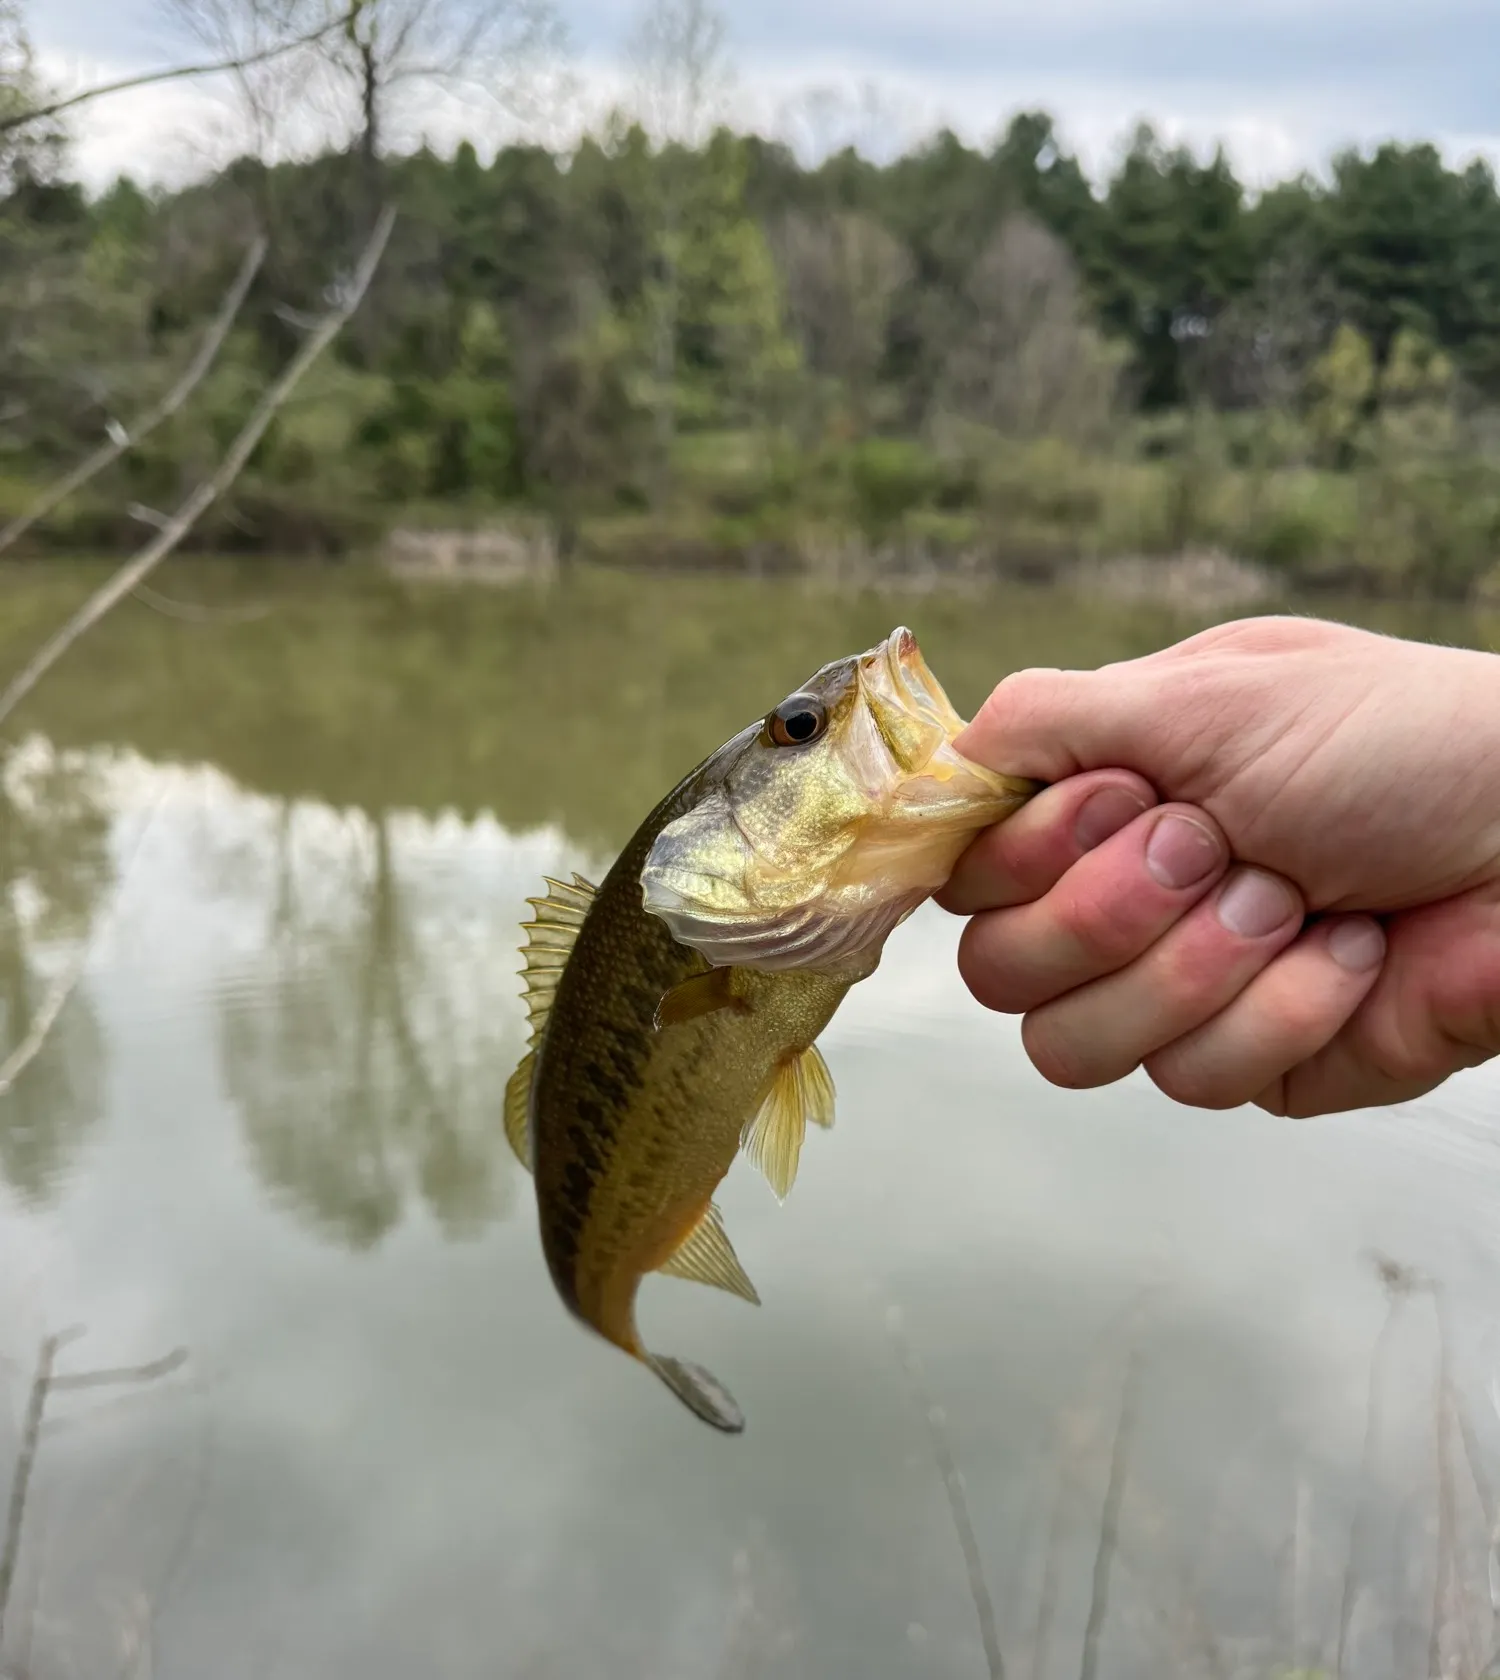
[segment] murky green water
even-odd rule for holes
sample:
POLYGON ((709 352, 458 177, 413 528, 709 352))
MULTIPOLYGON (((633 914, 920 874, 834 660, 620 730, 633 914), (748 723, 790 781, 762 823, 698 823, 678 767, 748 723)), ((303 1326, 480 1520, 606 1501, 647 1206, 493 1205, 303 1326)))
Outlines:
MULTIPOLYGON (((1500 1077, 1480 1069, 1410 1108, 1307 1124, 1175 1110, 1142 1078, 1090 1095, 1053 1091, 1028 1068, 1013 1023, 982 1013, 955 975, 956 922, 928 909, 895 935, 879 975, 853 993, 824 1042, 841 1094, 838 1126, 812 1139, 785 1207, 742 1167, 725 1186, 724 1215, 765 1307, 661 1278, 642 1293, 648 1339, 703 1360, 733 1388, 750 1420, 738 1441, 704 1431, 647 1376, 568 1321, 543 1274, 529 1193, 498 1128, 499 1091, 523 1044, 515 925, 544 871, 597 872, 665 786, 819 663, 908 621, 963 708, 1014 664, 1090 664, 1159 646, 1199 622, 1027 592, 959 602, 826 598, 785 585, 595 579, 547 596, 178 569, 162 588, 211 603, 189 619, 129 603, 54 674, 13 721, 0 806, 0 1057, 21 1040, 70 963, 83 974, 41 1052, 0 1103, 0 1488, 8 1486, 40 1340, 81 1324, 58 1372, 137 1365, 184 1346, 187 1363, 159 1380, 50 1393, 0 1631, 0 1671, 36 1676, 606 1676, 613 1680, 986 1675, 978 1624, 925 1413, 958 1464, 1011 1675, 1079 1674, 1097 1578, 1100 1675, 1269 1673, 1277 1663, 1330 1661, 1344 1622, 1347 1673, 1425 1675, 1435 1607, 1447 1651, 1489 1654, 1487 1535, 1500 1474, 1500 1423, 1489 1395, 1500 1271, 1500 1077), (1430 1295, 1405 1298, 1389 1329, 1376 1253, 1440 1279, 1444 1337, 1430 1295), (1096 1567, 1112 1454, 1120 1499, 1106 1570, 1096 1567), (921 1373, 914 1389, 888 1321, 896 1308, 921 1373), (1132 1418, 1116 1451, 1123 1378, 1137 1364, 1132 1418)), ((81 596, 77 573, 0 576, 0 676, 81 596)), ((1495 626, 1459 617, 1384 614, 1389 628, 1484 643, 1495 626)))

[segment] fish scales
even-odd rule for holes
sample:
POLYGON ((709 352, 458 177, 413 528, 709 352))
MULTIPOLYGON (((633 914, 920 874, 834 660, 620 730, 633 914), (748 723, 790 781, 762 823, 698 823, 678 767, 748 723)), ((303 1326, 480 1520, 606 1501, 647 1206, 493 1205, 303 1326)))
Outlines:
POLYGON ((691 780, 659 806, 606 876, 578 936, 548 1017, 533 1073, 534 1163, 539 1201, 554 1211, 542 1223, 543 1248, 555 1286, 567 1304, 635 1353, 635 1328, 606 1297, 610 1280, 624 1263, 648 1271, 684 1235, 733 1163, 743 1127, 786 1052, 812 1044, 848 987, 820 975, 740 976, 744 1005, 658 1033, 651 1026, 662 996, 711 966, 643 908, 639 875, 658 832, 693 798, 702 777, 691 780))

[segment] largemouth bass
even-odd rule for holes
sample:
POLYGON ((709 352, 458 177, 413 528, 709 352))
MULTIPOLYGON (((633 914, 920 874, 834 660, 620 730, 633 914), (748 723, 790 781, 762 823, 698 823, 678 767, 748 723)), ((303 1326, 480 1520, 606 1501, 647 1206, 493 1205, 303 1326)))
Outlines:
POLYGON ((636 1329, 635 1301, 642 1278, 653 1271, 714 1285, 758 1305, 758 1297, 725 1232, 712 1197, 741 1149, 784 1200, 795 1179, 806 1125, 833 1123, 834 1084, 815 1042, 851 987, 875 971, 890 932, 943 883, 975 833, 1010 814, 1036 787, 966 761, 952 746, 964 723, 927 667, 911 632, 901 627, 873 650, 834 662, 699 764, 647 817, 597 889, 579 875, 533 900, 524 955, 531 1044, 505 1089, 505 1129, 517 1156, 534 1171, 542 1247, 554 1286, 570 1313, 649 1368, 701 1419, 727 1433, 743 1429, 743 1415, 727 1389, 699 1365, 647 1351, 636 1329))

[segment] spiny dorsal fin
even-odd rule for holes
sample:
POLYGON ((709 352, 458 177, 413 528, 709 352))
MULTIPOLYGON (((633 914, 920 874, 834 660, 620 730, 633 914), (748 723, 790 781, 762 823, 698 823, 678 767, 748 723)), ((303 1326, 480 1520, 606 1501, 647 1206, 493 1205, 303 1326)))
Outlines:
POLYGON ((662 1274, 704 1283, 737 1295, 755 1305, 760 1305, 760 1298, 738 1259, 723 1227, 718 1208, 711 1202, 688 1236, 667 1261, 656 1269, 662 1274))
POLYGON ((529 1093, 534 1061, 533 1053, 528 1051, 507 1081, 504 1098, 504 1128, 506 1136, 519 1162, 530 1171, 532 1166, 530 1146, 528 1111, 529 1093))
POLYGON ((522 949, 525 998, 530 1028, 530 1043, 535 1046, 543 1030, 562 971, 597 892, 587 880, 575 873, 571 885, 545 876, 548 895, 526 900, 535 910, 534 918, 522 924, 528 940, 522 949))
POLYGON ((834 1119, 834 1085, 821 1053, 812 1045, 802 1052, 793 1054, 780 1064, 760 1109, 742 1131, 741 1146, 748 1159, 762 1172, 780 1201, 785 1199, 795 1180, 807 1120, 827 1129, 834 1119))

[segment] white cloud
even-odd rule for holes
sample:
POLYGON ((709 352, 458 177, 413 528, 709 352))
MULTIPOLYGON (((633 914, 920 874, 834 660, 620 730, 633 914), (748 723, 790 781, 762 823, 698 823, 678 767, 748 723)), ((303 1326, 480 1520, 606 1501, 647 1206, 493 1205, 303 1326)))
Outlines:
MULTIPOLYGON (((1150 119, 1167 138, 1205 149, 1222 140, 1244 176, 1256 183, 1322 164, 1343 144, 1431 137, 1453 157, 1500 156, 1500 85, 1484 70, 1500 53, 1500 13, 1485 0, 1436 0, 1423 14, 1399 0, 1252 0, 1232 10, 1211 10, 1186 0, 1005 0, 736 0, 728 7, 742 116, 764 130, 777 129, 786 99, 815 85, 845 89, 851 108, 862 83, 881 88, 886 106, 878 123, 853 121, 861 139, 891 149, 945 122, 976 143, 989 142, 1016 109, 1049 109, 1092 173, 1104 173, 1136 120, 1150 119)), ((225 103, 208 85, 181 83, 114 98, 79 112, 77 166, 92 185, 123 169, 170 180, 224 152, 229 140, 225 103)), ((171 59, 178 49, 148 15, 112 12, 101 29, 93 0, 52 0, 32 22, 48 68, 72 87, 171 59)), ((595 109, 621 85, 616 56, 634 9, 631 0, 574 0, 565 15, 583 55, 581 74, 595 109)), ((495 109, 428 99, 412 131, 442 148, 468 132, 483 149, 516 131, 495 109)), ((555 108, 544 137, 556 143, 578 124, 578 105, 555 108)))

